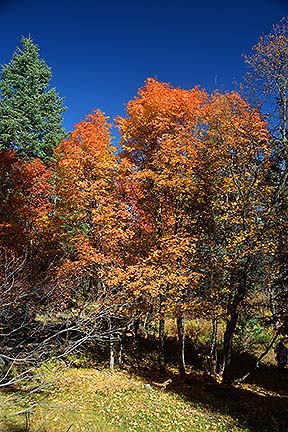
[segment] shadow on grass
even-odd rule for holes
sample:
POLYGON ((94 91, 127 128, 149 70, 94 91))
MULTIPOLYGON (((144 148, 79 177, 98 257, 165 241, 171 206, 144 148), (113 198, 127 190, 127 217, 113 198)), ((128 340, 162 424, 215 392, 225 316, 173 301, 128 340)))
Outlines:
MULTIPOLYGON (((142 362, 142 367, 132 371, 150 382, 163 382, 170 378, 171 382, 166 389, 175 393, 195 405, 200 404, 211 411, 230 416, 237 420, 238 424, 252 432, 288 432, 288 370, 280 377, 276 367, 263 364, 253 373, 249 379, 242 384, 232 385, 225 385, 215 382, 201 371, 199 365, 199 361, 194 351, 190 346, 190 364, 196 361, 195 367, 188 367, 188 372, 185 378, 180 377, 175 368, 164 376, 159 373, 155 367, 151 369, 148 363, 142 362)), ((235 377, 242 375, 253 366, 254 359, 248 356, 236 358, 234 373, 235 377)), ((175 341, 170 340, 166 347, 168 360, 175 364, 175 341)), ((145 357, 144 353, 150 351, 150 345, 154 345, 155 341, 146 341, 147 347, 143 340, 141 344, 143 357, 145 357)))
POLYGON ((3 432, 29 432, 29 428, 26 426, 21 426, 13 423, 7 420, 4 420, 6 421, 2 422, 0 431, 3 432))

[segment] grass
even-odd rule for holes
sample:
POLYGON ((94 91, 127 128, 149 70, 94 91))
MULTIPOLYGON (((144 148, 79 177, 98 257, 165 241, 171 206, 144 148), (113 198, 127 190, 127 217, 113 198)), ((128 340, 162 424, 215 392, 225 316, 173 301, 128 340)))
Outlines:
MULTIPOLYGON (((99 356, 94 359, 90 356, 81 357, 71 356, 70 360, 75 367, 66 367, 64 363, 52 361, 45 364, 37 370, 33 384, 24 384, 0 391, 0 432, 147 432, 199 432, 203 431, 220 432, 287 432, 288 428, 288 369, 286 376, 278 376, 273 353, 270 361, 262 364, 248 381, 240 385, 226 386, 211 381, 201 370, 191 366, 195 361, 193 347, 187 339, 187 360, 191 367, 185 380, 180 377, 175 366, 176 350, 172 322, 169 336, 166 341, 166 355, 169 366, 166 377, 160 377, 154 366, 157 361, 157 344, 153 338, 140 340, 138 362, 133 356, 124 358, 129 371, 119 371, 112 373, 105 368, 99 369, 99 356), (166 390, 156 384, 171 378, 166 390), (97 364, 98 368, 90 366, 97 364)), ((235 362, 236 375, 239 376, 250 368, 254 357, 238 355, 235 362)), ((127 347, 126 353, 134 353, 133 344, 127 347)), ((189 329, 195 333, 195 324, 189 329)))
POLYGON ((288 396, 284 393, 288 381, 282 381, 282 391, 271 375, 275 372, 269 368, 265 371, 266 381, 259 375, 255 382, 231 387, 227 387, 208 382, 200 372, 191 371, 186 380, 181 379, 175 370, 170 369, 171 382, 164 391, 153 380, 161 381, 159 377, 140 377, 124 371, 111 372, 105 369, 87 368, 71 368, 55 367, 50 365, 38 371, 38 384, 46 383, 40 392, 27 385, 0 392, 0 432, 74 432, 78 431, 89 432, 154 432, 158 431, 179 432, 196 432, 201 431, 226 432, 287 432, 288 396))
POLYGON ((126 372, 118 372, 112 373, 106 370, 88 369, 74 369, 70 368, 59 373, 54 380, 50 374, 50 389, 38 394, 27 395, 28 388, 1 394, 1 405, 0 428, 1 432, 18 432, 22 431, 41 432, 63 432, 67 431, 104 432, 125 431, 142 432, 167 431, 176 432, 217 431, 242 432, 250 430, 240 425, 232 416, 209 409, 205 404, 190 401, 184 396, 172 391, 155 388, 153 384, 147 386, 147 381, 126 372), (30 407, 31 414, 23 412, 30 407))

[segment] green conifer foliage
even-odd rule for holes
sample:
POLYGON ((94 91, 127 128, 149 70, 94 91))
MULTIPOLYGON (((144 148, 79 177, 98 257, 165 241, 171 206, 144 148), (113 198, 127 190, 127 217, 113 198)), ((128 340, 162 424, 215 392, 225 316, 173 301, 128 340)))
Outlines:
POLYGON ((29 38, 22 37, 21 42, 23 49, 18 47, 10 62, 2 67, 0 82, 1 97, 0 102, 0 149, 15 149, 25 160, 38 157, 47 164, 52 157, 53 150, 65 135, 65 131, 62 125, 63 119, 62 115, 66 109, 63 105, 64 99, 58 96, 55 88, 50 88, 49 83, 52 76, 52 72, 43 59, 39 58, 39 47, 29 38))

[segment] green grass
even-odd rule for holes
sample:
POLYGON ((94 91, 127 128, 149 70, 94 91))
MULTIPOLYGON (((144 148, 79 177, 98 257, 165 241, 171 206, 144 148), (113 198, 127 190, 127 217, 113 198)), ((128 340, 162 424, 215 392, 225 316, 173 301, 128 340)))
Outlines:
POLYGON ((53 373, 48 374, 51 387, 37 394, 28 395, 23 387, 20 392, 1 393, 0 432, 7 432, 27 431, 36 432, 63 432, 67 431, 100 432, 128 431, 139 432, 169 431, 173 432, 222 431, 233 432, 250 430, 239 425, 238 421, 229 415, 210 409, 204 404, 190 401, 184 396, 168 390, 164 391, 157 388, 144 386, 147 381, 123 372, 111 373, 105 370, 100 371, 96 369, 68 369, 57 374, 53 373), (30 409, 31 414, 25 416, 24 409, 30 409))
MULTIPOLYGON (((161 378, 144 350, 144 342, 140 368, 136 368, 135 361, 128 366, 133 373, 119 371, 112 373, 108 369, 91 367, 95 365, 90 357, 71 357, 71 362, 77 367, 66 367, 64 362, 51 361, 44 364, 35 372, 33 383, 18 385, 0 392, 0 432, 129 432, 153 432, 157 431, 178 432, 198 432, 202 431, 221 432, 288 432, 288 369, 286 375, 280 377, 274 364, 263 363, 247 382, 233 386, 224 386, 210 380, 201 370, 189 369, 185 381, 180 377, 175 367, 170 361, 167 376, 161 378), (156 384, 168 378, 172 380, 164 391, 156 384)), ((241 356, 235 364, 238 376, 249 368, 252 359, 241 356)), ((147 350, 153 341, 149 341, 147 350)))

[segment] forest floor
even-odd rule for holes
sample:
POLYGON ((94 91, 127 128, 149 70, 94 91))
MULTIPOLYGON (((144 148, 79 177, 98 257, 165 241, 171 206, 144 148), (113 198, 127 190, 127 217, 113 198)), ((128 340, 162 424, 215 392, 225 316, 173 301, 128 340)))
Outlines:
POLYGON ((48 363, 39 368, 36 387, 28 384, 10 388, 0 392, 0 432, 7 432, 115 432, 149 432, 159 431, 176 432, 220 431, 239 432, 288 432, 288 377, 278 376, 275 366, 264 365, 257 371, 250 382, 235 386, 225 386, 211 382, 201 371, 189 370, 185 380, 178 375, 177 370, 171 367, 164 378, 147 370, 140 375, 127 371, 111 372, 107 369, 57 366, 48 363))

